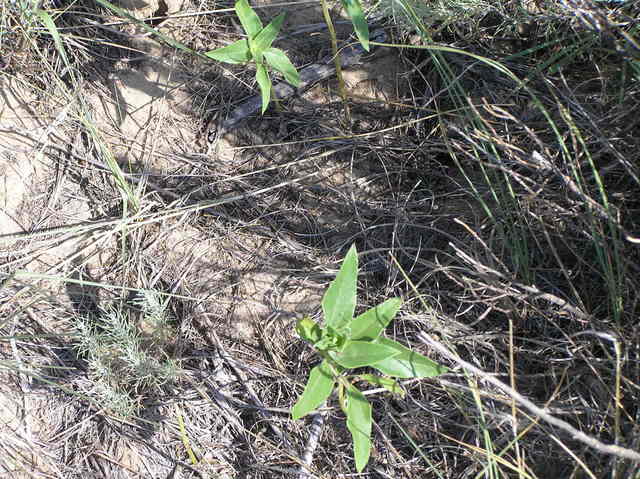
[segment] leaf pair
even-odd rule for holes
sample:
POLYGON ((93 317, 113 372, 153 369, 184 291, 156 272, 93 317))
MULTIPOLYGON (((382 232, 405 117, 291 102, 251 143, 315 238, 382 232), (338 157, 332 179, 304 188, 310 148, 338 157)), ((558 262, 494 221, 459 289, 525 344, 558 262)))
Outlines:
POLYGON ((287 82, 297 87, 300 81, 298 72, 283 50, 271 46, 280 31, 286 14, 280 14, 265 27, 256 13, 250 6, 247 0, 238 0, 235 6, 236 13, 248 38, 239 40, 225 47, 206 52, 205 55, 212 59, 232 64, 238 64, 254 62, 256 66, 256 79, 261 92, 262 102, 262 114, 266 111, 270 101, 272 85, 267 69, 267 65, 282 74, 287 82))
MULTIPOLYGON (((343 373, 347 369, 369 366, 386 375, 399 378, 430 377, 442 374, 447 369, 393 340, 383 336, 384 330, 395 316, 401 305, 400 298, 392 298, 354 318, 356 303, 358 260, 356 249, 352 246, 346 256, 339 272, 325 293, 322 302, 325 326, 323 328, 308 317, 297 321, 296 330, 299 335, 314 346, 324 360, 312 369, 305 389, 292 409, 292 419, 298 419, 312 412, 329 398, 333 390, 337 389, 339 402, 347 418, 347 426, 352 436, 356 469, 361 472, 369 460, 371 445, 370 437, 372 425, 371 408, 365 397, 343 373)), ((356 377, 377 387, 381 386, 396 394, 404 394, 395 380, 370 374, 363 374, 356 377)))

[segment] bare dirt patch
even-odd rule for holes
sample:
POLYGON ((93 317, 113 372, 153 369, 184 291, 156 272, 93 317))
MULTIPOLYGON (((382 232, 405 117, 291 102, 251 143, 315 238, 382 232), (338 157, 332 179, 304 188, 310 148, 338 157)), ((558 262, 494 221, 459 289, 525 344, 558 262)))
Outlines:
POLYGON ((31 185, 35 171, 35 160, 22 138, 12 132, 24 130, 31 131, 37 130, 40 125, 37 114, 30 105, 34 98, 29 93, 18 81, 7 79, 0 79, 0 89, 3 93, 0 97, 0 118, 3 128, 3 145, 0 154, 0 170, 4 172, 0 189, 0 231, 6 234, 20 231, 25 226, 19 210, 25 195, 31 185))

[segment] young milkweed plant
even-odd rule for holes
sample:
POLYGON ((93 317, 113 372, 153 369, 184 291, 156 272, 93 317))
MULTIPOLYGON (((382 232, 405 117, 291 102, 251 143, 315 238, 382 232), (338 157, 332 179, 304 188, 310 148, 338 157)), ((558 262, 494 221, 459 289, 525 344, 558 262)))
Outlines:
POLYGON ((341 408, 346 415, 348 428, 352 436, 356 469, 361 472, 369 460, 371 445, 372 414, 371 406, 363 394, 353 383, 357 379, 366 381, 376 387, 383 387, 393 393, 402 394, 401 388, 393 378, 409 378, 432 377, 445 373, 447 369, 424 356, 412 351, 399 343, 384 336, 383 331, 395 316, 401 305, 401 298, 392 298, 354 318, 358 268, 357 248, 351 246, 335 279, 330 285, 322 300, 324 328, 309 318, 303 318, 297 322, 296 331, 305 340, 311 343, 322 358, 322 362, 311 370, 309 379, 302 394, 291 410, 292 419, 298 419, 312 412, 328 399, 335 387, 341 408), (374 368, 384 375, 364 374, 348 375, 347 370, 366 366, 374 368))
POLYGON ((266 111, 270 101, 272 85, 267 69, 267 65, 282 74, 287 82, 296 87, 299 85, 300 79, 298 72, 283 50, 271 46, 282 26, 285 14, 280 14, 265 27, 256 13, 250 6, 247 0, 238 0, 235 5, 235 10, 247 37, 224 47, 204 53, 210 58, 232 64, 255 63, 256 69, 256 79, 261 92, 262 102, 262 114, 266 111))

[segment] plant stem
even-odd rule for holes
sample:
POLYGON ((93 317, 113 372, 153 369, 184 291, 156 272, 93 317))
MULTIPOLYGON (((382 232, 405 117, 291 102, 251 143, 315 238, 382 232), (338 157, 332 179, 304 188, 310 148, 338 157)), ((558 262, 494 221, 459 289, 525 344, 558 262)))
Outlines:
POLYGON ((284 112, 283 111, 283 108, 278 97, 275 89, 272 83, 270 87, 271 89, 271 97, 275 106, 276 110, 280 113, 284 112))
POLYGON ((332 51, 334 58, 334 62, 336 69, 336 74, 338 81, 338 85, 339 93, 342 99, 346 116, 347 124, 351 126, 351 118, 347 95, 342 73, 340 58, 338 54, 337 39, 336 32, 333 24, 331 18, 326 0, 320 0, 326 25, 327 25, 330 36, 332 51))

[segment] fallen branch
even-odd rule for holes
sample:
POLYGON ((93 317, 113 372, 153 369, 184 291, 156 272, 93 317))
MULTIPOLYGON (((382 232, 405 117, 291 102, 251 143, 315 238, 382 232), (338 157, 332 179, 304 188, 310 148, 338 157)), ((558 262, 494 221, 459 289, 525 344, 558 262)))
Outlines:
MULTIPOLYGON (((300 471, 298 475, 298 479, 306 479, 310 477, 309 471, 313 458, 314 453, 318 445, 322 429, 324 422, 325 412, 318 412, 313 415, 313 419, 311 425, 309 437, 306 447, 304 451, 300 467, 300 471)), ((319 407, 324 407, 324 405, 319 407)))

